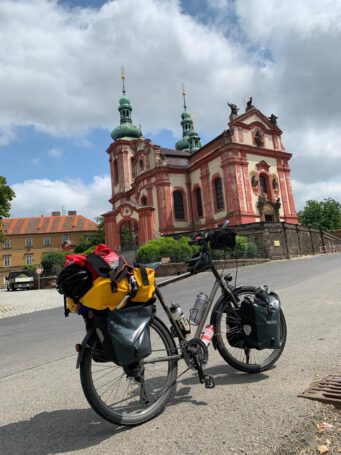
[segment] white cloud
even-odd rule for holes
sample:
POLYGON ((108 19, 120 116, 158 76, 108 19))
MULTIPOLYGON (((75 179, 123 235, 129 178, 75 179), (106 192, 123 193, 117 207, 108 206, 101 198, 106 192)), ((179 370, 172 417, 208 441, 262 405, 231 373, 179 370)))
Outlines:
POLYGON ((62 135, 75 134, 97 127, 112 128, 118 124, 118 99, 121 93, 121 82, 119 78, 119 68, 125 64, 127 92, 134 106, 133 119, 137 125, 140 121, 145 131, 155 132, 163 128, 171 129, 180 135, 180 115, 182 107, 181 84, 186 83, 189 109, 194 112, 198 127, 214 134, 224 129, 228 117, 227 98, 243 96, 254 83, 256 70, 248 60, 245 51, 219 34, 187 15, 182 14, 178 2, 169 0, 120 0, 106 3, 101 9, 67 8, 54 1, 40 0, 27 0, 16 2, 4 0, 0 4, 0 41, 7 44, 0 53, 0 125, 5 121, 12 125, 31 125, 41 131, 62 135))
POLYGON ((50 157, 57 158, 61 158, 63 155, 63 151, 59 148, 56 147, 49 149, 48 152, 47 152, 50 157))
POLYGON ((341 201, 341 181, 336 181, 318 182, 314 184, 307 184, 294 180, 293 179, 292 184, 295 196, 296 211, 297 210, 303 209, 306 201, 311 200, 322 200, 329 197, 338 201, 341 201))
POLYGON ((62 207, 66 210, 77 210, 77 213, 93 219, 110 210, 111 207, 108 201, 111 194, 110 176, 95 176, 93 180, 90 184, 86 184, 79 180, 65 181, 58 180, 38 179, 27 180, 23 182, 13 185, 16 196, 12 203, 11 217, 16 217, 50 215, 52 211, 61 211, 62 207))

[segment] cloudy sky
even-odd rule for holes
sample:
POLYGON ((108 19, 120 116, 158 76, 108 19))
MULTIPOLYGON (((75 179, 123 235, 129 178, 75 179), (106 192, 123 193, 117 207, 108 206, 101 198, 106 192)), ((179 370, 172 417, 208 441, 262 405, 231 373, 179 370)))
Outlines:
POLYGON ((22 216, 48 214, 53 210, 74 210, 92 218, 109 210, 110 187, 108 158, 105 152, 111 141, 110 132, 119 123, 118 100, 121 94, 120 67, 124 65, 126 72, 126 88, 134 109, 132 115, 135 124, 140 124, 145 137, 162 146, 172 147, 181 135, 180 116, 182 109, 181 85, 186 84, 187 104, 194 117, 196 127, 204 144, 226 128, 229 111, 227 101, 237 104, 242 110, 249 95, 253 96, 254 104, 266 115, 276 113, 285 148, 294 155, 291 162, 296 207, 303 208, 305 200, 332 197, 341 201, 341 25, 341 2, 337 0, 174 0, 0 0, 0 171, 18 195, 12 204, 11 216, 22 216))

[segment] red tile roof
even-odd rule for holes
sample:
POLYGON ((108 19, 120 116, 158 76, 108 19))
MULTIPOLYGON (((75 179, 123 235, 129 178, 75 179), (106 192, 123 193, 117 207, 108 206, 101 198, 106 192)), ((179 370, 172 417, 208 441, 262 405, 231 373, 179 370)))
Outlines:
POLYGON ((81 215, 65 215, 63 216, 47 216, 24 218, 13 218, 3 219, 4 229, 4 233, 7 235, 32 234, 47 234, 69 232, 80 232, 97 231, 97 224, 81 215))

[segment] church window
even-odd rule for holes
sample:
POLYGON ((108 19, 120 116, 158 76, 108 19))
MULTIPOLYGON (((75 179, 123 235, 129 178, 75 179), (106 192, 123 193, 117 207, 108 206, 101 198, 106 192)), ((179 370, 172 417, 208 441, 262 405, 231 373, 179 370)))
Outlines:
POLYGON ((264 193, 266 194, 268 193, 267 184, 267 180, 265 175, 260 175, 259 179, 260 183, 261 190, 263 194, 264 193))
POLYGON ((114 184, 117 185, 118 183, 118 166, 116 158, 113 163, 113 170, 114 184))
POLYGON ((197 210, 197 215, 199 218, 203 216, 203 208, 202 201, 201 188, 196 188, 195 191, 196 206, 197 210))
POLYGON ((173 195, 174 209, 174 213, 175 219, 179 220, 183 220, 185 219, 184 208, 183 199, 183 195, 181 191, 174 191, 173 195))
POLYGON ((142 196, 141 201, 141 205, 143 206, 147 206, 147 198, 144 194, 144 196, 142 196))
POLYGON ((222 187, 222 182, 220 177, 219 177, 215 179, 214 183, 215 195, 216 209, 219 210, 224 208, 224 203, 222 187))

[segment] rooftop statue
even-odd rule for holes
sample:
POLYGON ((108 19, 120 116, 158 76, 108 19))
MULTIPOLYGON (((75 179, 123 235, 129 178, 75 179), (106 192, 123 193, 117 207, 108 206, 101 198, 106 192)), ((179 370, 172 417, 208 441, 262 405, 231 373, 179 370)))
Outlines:
POLYGON ((246 105, 246 109, 245 113, 246 112, 250 110, 255 108, 255 107, 252 103, 252 96, 250 96, 248 101, 246 105))
POLYGON ((231 110, 229 118, 229 121, 231 121, 238 116, 238 114, 239 108, 234 104, 227 102, 229 103, 227 103, 231 110))
POLYGON ((277 125, 277 119, 278 117, 273 114, 270 115, 272 116, 268 117, 269 120, 272 124, 277 125))

